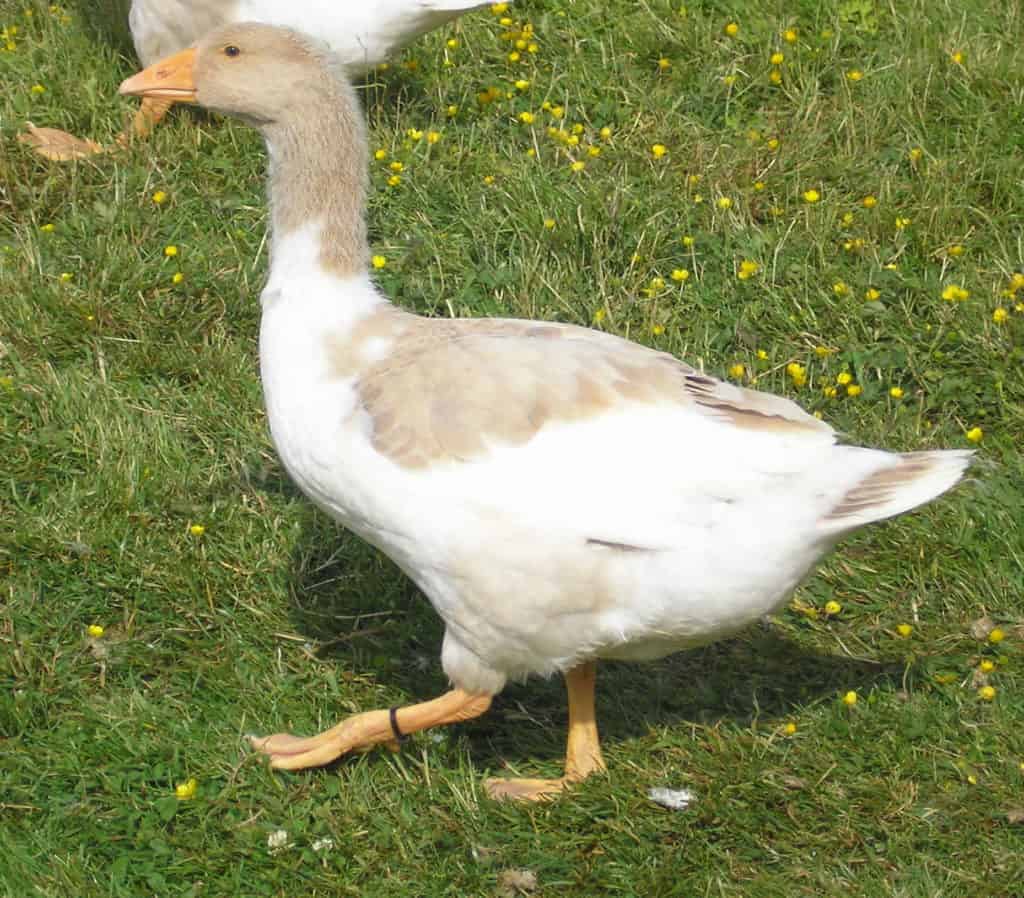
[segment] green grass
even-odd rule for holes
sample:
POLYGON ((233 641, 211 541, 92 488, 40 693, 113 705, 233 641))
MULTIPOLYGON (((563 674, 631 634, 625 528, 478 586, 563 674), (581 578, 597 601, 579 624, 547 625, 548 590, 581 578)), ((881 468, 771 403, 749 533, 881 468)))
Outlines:
POLYGON ((436 616, 389 562, 315 513, 284 476, 267 438, 256 368, 257 297, 265 272, 262 146, 245 127, 179 109, 145 146, 73 166, 45 164, 14 142, 26 119, 110 141, 132 111, 115 88, 134 68, 113 3, 68 7, 66 21, 35 0, 2 6, 13 49, 0 52, 0 521, 0 887, 7 896, 497 895, 503 870, 532 869, 542 896, 1013 896, 1024 879, 1024 828, 1007 816, 1024 805, 1023 578, 1024 289, 1004 296, 1024 257, 1024 11, 1002 0, 691 3, 685 17, 666 2, 526 0, 511 13, 532 24, 539 51, 511 64, 497 17, 485 10, 421 41, 364 90, 374 150, 370 224, 382 285, 401 305, 429 314, 536 316, 598 326, 674 352, 722 377, 737 364, 763 388, 792 395, 859 442, 898 448, 965 447, 969 428, 984 429, 973 481, 931 507, 847 541, 798 592, 803 608, 842 603, 835 617, 792 610, 728 642, 645 666, 604 665, 598 702, 610 771, 546 807, 495 805, 479 789, 487 772, 559 773, 566 715, 561 684, 537 681, 509 688, 484 719, 314 772, 274 774, 242 746, 246 731, 314 731, 353 711, 426 698, 443 689, 436 616), (652 805, 645 792, 657 785, 693 788, 700 801, 681 814, 652 805), (583 126, 578 148, 550 136, 544 101, 564 108, 563 127, 583 126), (995 661, 993 702, 978 699, 980 660, 995 661), (864 389, 859 397, 824 394, 844 370, 864 389), (1007 634, 997 646, 971 631, 986 616, 1007 634), (267 837, 285 828, 292 846, 271 855, 267 837), (785 53, 780 87, 769 82, 773 51, 785 53), (173 789, 195 776, 197 797, 179 803, 173 789), (400 186, 387 187, 390 161, 405 163, 400 186), (940 298, 948 284, 970 291, 963 303, 940 298), (791 361, 807 368, 802 389, 785 372, 791 361), (735 277, 743 258, 761 265, 750 280, 735 277), (408 137, 409 129, 441 132, 437 144, 408 137))

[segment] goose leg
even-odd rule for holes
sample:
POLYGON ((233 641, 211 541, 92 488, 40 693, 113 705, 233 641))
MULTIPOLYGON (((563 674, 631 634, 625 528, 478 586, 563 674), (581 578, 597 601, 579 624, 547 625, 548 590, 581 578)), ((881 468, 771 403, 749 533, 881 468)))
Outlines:
MULTIPOLYGON (((18 135, 18 140, 31 148, 40 155, 52 161, 68 161, 110 152, 115 146, 103 146, 87 138, 79 138, 59 129, 37 127, 29 122, 26 132, 18 135)), ((147 137, 175 101, 168 99, 145 97, 130 126, 116 136, 116 146, 125 147, 133 137, 147 137)))
POLYGON ((269 757, 272 768, 293 770, 324 765, 347 753, 365 751, 378 744, 394 742, 399 734, 406 735, 436 726, 460 722, 479 716, 491 706, 491 696, 484 694, 471 694, 459 689, 454 689, 433 700, 391 710, 376 710, 353 715, 315 737, 302 738, 283 733, 265 737, 250 736, 252 747, 269 757))
POLYGON ((595 716, 596 662, 588 662, 571 670, 565 674, 568 695, 569 727, 564 777, 557 779, 489 779, 484 783, 490 797, 500 800, 514 800, 535 801, 551 799, 570 785, 583 780, 594 772, 605 770, 595 716))

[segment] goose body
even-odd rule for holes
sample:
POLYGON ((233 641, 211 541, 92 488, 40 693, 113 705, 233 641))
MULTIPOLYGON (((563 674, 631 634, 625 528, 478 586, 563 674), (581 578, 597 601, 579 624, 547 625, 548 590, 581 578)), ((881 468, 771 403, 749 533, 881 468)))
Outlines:
POLYGON ((133 0, 128 18, 136 51, 145 67, 190 45, 215 28, 232 23, 255 22, 289 27, 316 36, 326 43, 351 75, 359 74, 387 60, 397 51, 421 35, 442 25, 469 10, 486 4, 480 0, 317 0, 133 0))
POLYGON ((304 767, 403 733, 480 714, 509 679, 562 671, 569 685, 570 732, 564 779, 494 781, 492 795, 542 798, 602 767, 593 708, 594 664, 605 658, 650 659, 727 636, 783 605, 810 568, 847 532, 925 503, 956 484, 968 463, 970 452, 895 453, 838 445, 832 429, 784 398, 736 387, 703 374, 673 357, 602 332, 563 324, 505 319, 436 320, 408 314, 389 303, 366 273, 364 124, 352 91, 320 47, 290 31, 243 24, 218 30, 197 45, 124 83, 122 91, 158 97, 168 90, 189 91, 198 103, 259 123, 269 148, 272 218, 271 271, 261 298, 260 367, 272 439, 290 476, 319 507, 394 559, 422 590, 445 623, 442 665, 454 688, 439 699, 401 709, 360 714, 309 740, 282 734, 253 742, 279 767, 304 767), (308 140, 313 121, 322 140, 308 140))

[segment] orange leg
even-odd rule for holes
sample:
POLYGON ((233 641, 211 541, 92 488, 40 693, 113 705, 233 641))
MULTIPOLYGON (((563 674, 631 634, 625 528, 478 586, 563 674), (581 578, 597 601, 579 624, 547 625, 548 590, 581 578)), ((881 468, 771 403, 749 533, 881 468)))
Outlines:
POLYGON ((479 716, 491 706, 491 695, 471 694, 459 689, 454 689, 433 700, 399 708, 394 711, 376 710, 357 714, 314 737, 301 738, 286 734, 278 734, 267 737, 249 737, 255 749, 269 756, 272 768, 293 770, 324 765, 347 753, 367 750, 378 744, 394 742, 396 734, 392 724, 392 716, 402 736, 436 726, 460 722, 479 716))
POLYGON ((163 117, 175 101, 171 100, 145 97, 130 126, 116 136, 116 145, 103 146, 87 138, 79 138, 58 129, 37 127, 28 122, 26 132, 18 135, 18 140, 35 150, 39 154, 52 161, 67 161, 109 152, 117 147, 126 146, 133 137, 146 137, 163 117))
POLYGON ((596 662, 588 662, 565 673, 568 696, 569 728, 564 776, 558 779, 490 779, 484 784, 491 798, 500 799, 537 801, 551 799, 571 784, 581 781, 593 773, 605 770, 595 716, 596 662))

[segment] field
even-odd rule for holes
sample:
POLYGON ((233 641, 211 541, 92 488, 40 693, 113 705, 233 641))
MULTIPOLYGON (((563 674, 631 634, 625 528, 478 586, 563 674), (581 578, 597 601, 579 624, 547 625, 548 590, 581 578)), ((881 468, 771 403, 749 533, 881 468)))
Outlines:
POLYGON ((179 107, 147 142, 71 165, 42 161, 15 140, 27 120, 110 143, 136 106, 115 89, 137 66, 118 3, 0 4, 0 750, 0 894, 11 896, 724 896, 1010 896, 1024 894, 1024 10, 1020 0, 709 2, 534 0, 477 12, 421 40, 361 86, 371 130, 370 230, 381 287, 400 305, 428 315, 536 317, 594 326, 670 351, 713 374, 793 397, 857 442, 899 449, 976 448, 970 480, 928 508, 849 538, 803 586, 785 613, 726 642, 649 665, 604 664, 598 678, 598 711, 609 770, 546 806, 498 805, 482 793, 484 775, 561 773, 566 703, 560 681, 511 685, 482 719, 311 772, 275 774, 245 747, 246 732, 314 732, 355 711, 424 699, 444 690, 437 616, 390 562, 316 513, 282 473, 267 435, 257 370, 258 295, 266 272, 264 154, 258 134, 238 124, 179 107), (677 812, 651 802, 649 788, 690 788, 697 801, 677 812))

